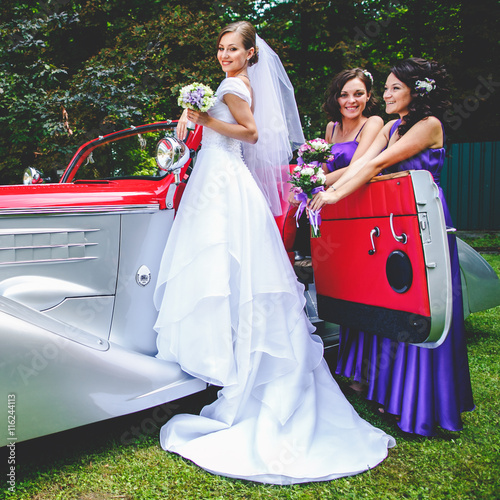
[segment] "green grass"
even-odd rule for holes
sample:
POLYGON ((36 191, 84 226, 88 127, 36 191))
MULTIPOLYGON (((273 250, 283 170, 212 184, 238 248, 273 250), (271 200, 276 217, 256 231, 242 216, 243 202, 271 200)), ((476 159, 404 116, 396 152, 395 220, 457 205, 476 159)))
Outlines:
MULTIPOLYGON (((315 483, 283 487, 269 486, 211 475, 178 456, 163 451, 158 444, 158 430, 144 423, 151 421, 151 410, 19 444, 17 448, 17 493, 6 498, 43 500, 66 499, 96 500, 117 499, 135 500, 172 499, 398 499, 489 499, 500 498, 500 406, 499 402, 500 348, 500 307, 471 315, 466 321, 469 346, 469 358, 476 410, 463 414, 464 428, 462 432, 440 432, 437 437, 427 438, 404 434, 394 424, 380 419, 366 402, 353 396, 348 397, 362 417, 396 437, 397 446, 390 450, 388 459, 372 470, 356 476, 325 483, 315 483), (132 442, 122 439, 134 427, 143 428, 142 434, 132 442)), ((176 411, 196 411, 207 401, 193 396, 182 401, 176 411)), ((484 254, 487 260, 500 275, 500 255, 484 254)), ((339 380, 342 387, 345 380, 339 380)))
POLYGON ((488 232, 483 231, 474 233, 466 232, 459 232, 457 233, 459 237, 475 249, 480 252, 500 252, 500 233, 488 232))

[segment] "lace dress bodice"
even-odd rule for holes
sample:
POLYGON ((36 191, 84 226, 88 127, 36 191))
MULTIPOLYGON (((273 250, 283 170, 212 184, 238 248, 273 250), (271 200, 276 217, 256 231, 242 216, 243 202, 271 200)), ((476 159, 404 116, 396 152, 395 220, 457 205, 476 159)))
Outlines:
MULTIPOLYGON (((216 92, 216 100, 214 105, 208 112, 209 115, 215 118, 228 123, 237 123, 232 115, 228 107, 222 100, 226 93, 234 94, 243 99, 251 106, 251 96, 245 84, 238 77, 231 77, 223 80, 216 92)), ((203 148, 218 148, 236 155, 242 157, 242 146, 241 141, 220 134, 209 128, 204 128, 202 139, 203 148)))

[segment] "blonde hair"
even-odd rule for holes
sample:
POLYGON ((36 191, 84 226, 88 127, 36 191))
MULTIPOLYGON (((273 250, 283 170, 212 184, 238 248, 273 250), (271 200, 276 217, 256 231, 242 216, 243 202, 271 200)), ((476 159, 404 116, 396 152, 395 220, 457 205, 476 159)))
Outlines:
POLYGON ((217 46, 219 46, 221 40, 224 35, 231 32, 235 32, 241 35, 244 48, 247 50, 254 48, 254 53, 248 62, 248 66, 252 66, 258 62, 258 49, 256 45, 256 31, 253 25, 246 21, 238 21, 230 24, 225 27, 220 31, 217 41, 217 46))

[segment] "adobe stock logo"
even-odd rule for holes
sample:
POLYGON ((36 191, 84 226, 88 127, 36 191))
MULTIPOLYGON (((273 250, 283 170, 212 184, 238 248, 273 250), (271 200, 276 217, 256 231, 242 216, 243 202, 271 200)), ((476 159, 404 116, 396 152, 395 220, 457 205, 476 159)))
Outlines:
POLYGON ((497 88, 500 87, 500 82, 494 81, 491 74, 486 78, 480 76, 477 78, 479 83, 474 90, 474 92, 465 97, 465 98, 461 104, 453 104, 452 109, 444 114, 444 120, 453 130, 457 130, 462 124, 463 120, 469 118, 473 112, 477 110, 481 102, 483 102, 490 98, 497 88))

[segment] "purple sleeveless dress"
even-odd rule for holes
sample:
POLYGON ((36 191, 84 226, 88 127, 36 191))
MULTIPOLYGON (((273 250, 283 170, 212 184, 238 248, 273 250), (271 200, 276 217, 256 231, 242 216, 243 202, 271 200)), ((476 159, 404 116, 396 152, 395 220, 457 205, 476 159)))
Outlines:
MULTIPOLYGON (((444 343, 435 349, 422 348, 347 328, 341 328, 339 352, 336 373, 368 384, 367 398, 384 406, 387 412, 400 417, 398 424, 403 431, 427 436, 435 435, 438 426, 446 430, 459 431, 463 429, 460 413, 474 409, 466 345, 461 283, 458 253, 455 234, 448 234, 451 263, 453 295, 452 325, 444 343)), ((440 175, 445 157, 445 148, 425 150, 403 162, 393 166, 384 173, 408 170, 428 170, 433 176, 435 183, 439 186, 440 175)), ((440 186, 439 195, 443 205, 447 227, 452 225, 451 217, 440 186)), ((400 123, 399 119, 391 129, 391 137, 400 123)))
MULTIPOLYGON (((335 170, 346 167, 349 165, 356 150, 358 146, 357 139, 363 128, 365 124, 363 124, 357 134, 354 140, 341 143, 337 143, 332 145, 331 152, 334 156, 334 159, 331 161, 326 163, 328 169, 331 173, 335 170)), ((332 132, 332 137, 335 130, 337 123, 335 123, 332 132)))

